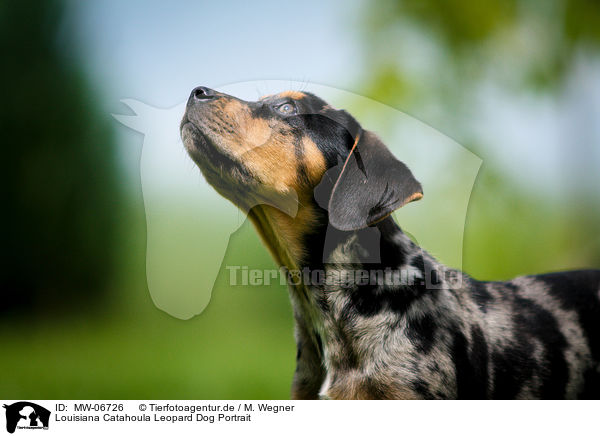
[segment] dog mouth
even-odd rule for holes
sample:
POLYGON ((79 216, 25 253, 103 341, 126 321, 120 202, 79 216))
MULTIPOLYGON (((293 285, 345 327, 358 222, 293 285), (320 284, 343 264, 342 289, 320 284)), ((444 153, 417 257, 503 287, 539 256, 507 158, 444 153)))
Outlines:
POLYGON ((181 137, 185 148, 188 154, 200 169, 204 176, 210 184, 216 187, 218 185, 221 189, 225 189, 241 182, 249 183, 254 179, 242 164, 223 147, 219 145, 219 140, 218 135, 206 127, 200 126, 196 123, 188 119, 186 114, 183 119, 180 126, 181 137))
POLYGON ((192 159, 197 162, 198 159, 204 160, 210 157, 205 155, 216 151, 216 148, 212 142, 199 126, 198 126, 188 118, 186 113, 180 125, 180 134, 185 148, 192 159))

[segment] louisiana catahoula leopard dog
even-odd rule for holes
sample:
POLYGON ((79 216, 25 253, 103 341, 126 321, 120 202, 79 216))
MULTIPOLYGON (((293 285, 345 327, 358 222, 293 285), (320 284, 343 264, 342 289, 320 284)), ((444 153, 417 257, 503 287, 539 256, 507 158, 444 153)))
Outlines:
POLYGON ((289 286, 296 324, 297 366, 292 385, 292 399, 457 399, 600 398, 600 270, 582 270, 521 277, 505 282, 480 282, 462 272, 445 268, 404 234, 390 215, 396 209, 422 197, 422 188, 409 169, 393 155, 374 133, 362 129, 356 120, 344 110, 336 110, 313 94, 291 91, 249 102, 201 86, 192 91, 181 126, 181 135, 187 151, 213 188, 247 213, 277 263, 288 271, 309 271, 289 286))

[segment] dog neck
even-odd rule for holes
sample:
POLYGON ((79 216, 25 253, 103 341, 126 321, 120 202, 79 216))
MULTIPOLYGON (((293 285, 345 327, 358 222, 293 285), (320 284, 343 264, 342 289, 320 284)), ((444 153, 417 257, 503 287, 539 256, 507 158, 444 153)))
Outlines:
POLYGON ((330 225, 326 211, 320 208, 316 204, 307 202, 299 208, 295 216, 291 216, 273 206, 264 204, 253 207, 249 212, 249 216, 262 240, 279 266, 291 271, 312 271, 329 269, 338 265, 351 265, 369 270, 385 268, 401 268, 408 259, 423 251, 405 235, 391 216, 370 227, 354 231, 341 231, 330 225))
POLYGON ((356 324, 357 320, 375 319, 381 321, 381 315, 389 322, 398 323, 403 318, 410 320, 428 313, 435 317, 439 313, 450 313, 452 309, 450 293, 438 291, 448 286, 441 273, 443 267, 402 232, 391 216, 370 227, 354 231, 340 231, 329 224, 328 212, 311 204, 311 209, 301 208, 293 218, 272 207, 265 205, 253 208, 249 216, 278 264, 288 270, 288 287, 298 331, 305 337, 300 342, 310 341, 317 358, 328 368, 358 365, 368 356, 369 350, 350 340, 358 334, 356 328, 366 321, 356 324), (394 315, 383 315, 389 309, 394 315))
POLYGON ((250 212, 249 216, 278 265, 287 270, 291 298, 298 316, 305 318, 311 324, 319 324, 317 318, 321 312, 329 310, 325 295, 337 286, 342 292, 369 292, 384 280, 392 278, 397 285, 392 287, 411 294, 418 292, 430 282, 435 282, 436 271, 441 265, 419 247, 405 234, 390 216, 372 226, 354 231, 340 231, 329 224, 327 211, 305 199, 294 218, 272 206, 266 205, 255 206, 250 212), (339 284, 340 279, 347 280, 344 284, 339 284), (353 275, 348 283, 348 275, 353 275))

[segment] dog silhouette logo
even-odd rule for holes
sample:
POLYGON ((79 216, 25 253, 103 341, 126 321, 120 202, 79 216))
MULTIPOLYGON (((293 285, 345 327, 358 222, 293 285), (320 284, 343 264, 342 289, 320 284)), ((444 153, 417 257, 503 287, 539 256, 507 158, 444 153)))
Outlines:
POLYGON ((43 407, 31 402, 22 401, 7 405, 2 405, 6 410, 6 428, 9 433, 14 433, 17 428, 22 429, 48 429, 51 412, 43 407))

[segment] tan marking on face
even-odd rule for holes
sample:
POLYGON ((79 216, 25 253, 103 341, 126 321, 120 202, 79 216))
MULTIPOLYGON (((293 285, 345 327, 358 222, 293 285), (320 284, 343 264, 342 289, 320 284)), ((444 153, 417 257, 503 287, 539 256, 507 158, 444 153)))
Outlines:
POLYGON ((315 143, 308 137, 304 136, 302 140, 303 148, 304 151, 303 160, 309 180, 314 183, 319 182, 326 169, 326 164, 324 156, 315 143))
MULTIPOLYGON (((297 161, 294 150, 294 145, 286 135, 279 133, 272 133, 272 130, 260 128, 260 132, 256 132, 255 136, 251 136, 246 147, 251 148, 241 156, 241 161, 257 178, 264 186, 267 190, 271 189, 277 192, 283 193, 297 188, 297 161), (262 138, 262 132, 268 132, 272 134, 263 142, 252 142, 257 138, 262 138)), ((258 122, 262 124, 262 120, 258 122)))
POLYGON ((290 127, 278 119, 267 120, 260 118, 254 118, 246 105, 238 100, 229 100, 222 109, 222 120, 232 125, 235 133, 225 133, 221 135, 223 142, 228 153, 238 160, 240 164, 247 168, 263 186, 264 190, 273 190, 277 192, 285 192, 296 188, 297 172, 298 167, 294 149, 293 138, 290 127))
POLYGON ((307 96, 303 93, 298 91, 288 90, 290 91, 285 91, 279 94, 282 97, 288 97, 297 100, 299 100, 307 96))
POLYGON ((245 150, 251 150, 257 147, 264 146, 274 139, 274 133, 272 127, 267 120, 248 117, 248 119, 241 123, 239 133, 241 141, 240 146, 245 150))
POLYGON ((325 159, 315 143, 307 137, 302 138, 303 156, 297 156, 295 144, 296 138, 292 129, 286 122, 276 118, 265 119, 253 117, 250 108, 243 102, 233 99, 222 103, 216 123, 226 127, 219 132, 220 146, 251 173, 258 184, 250 188, 248 195, 268 202, 252 209, 250 216, 263 240, 278 263, 291 269, 295 267, 296 262, 304 257, 303 236, 315 224, 315 211, 312 207, 312 189, 321 178, 326 168, 325 159), (298 169, 302 164, 310 182, 306 185, 299 185, 298 169), (292 217, 283 210, 295 209, 292 217), (294 208, 287 208, 288 201, 293 201, 294 208))
POLYGON ((307 175, 311 184, 315 184, 319 181, 326 169, 326 164, 323 156, 315 143, 306 136, 302 138, 303 151, 302 162, 298 162, 298 158, 295 153, 294 136, 290 127, 283 121, 276 118, 266 119, 253 117, 248 107, 243 103, 237 100, 230 100, 223 107, 223 118, 235 127, 235 135, 224 134, 223 139, 228 143, 227 148, 230 154, 249 170, 264 187, 281 193, 293 190, 301 191, 308 188, 304 186, 298 186, 298 166, 302 163, 306 169, 307 175))

